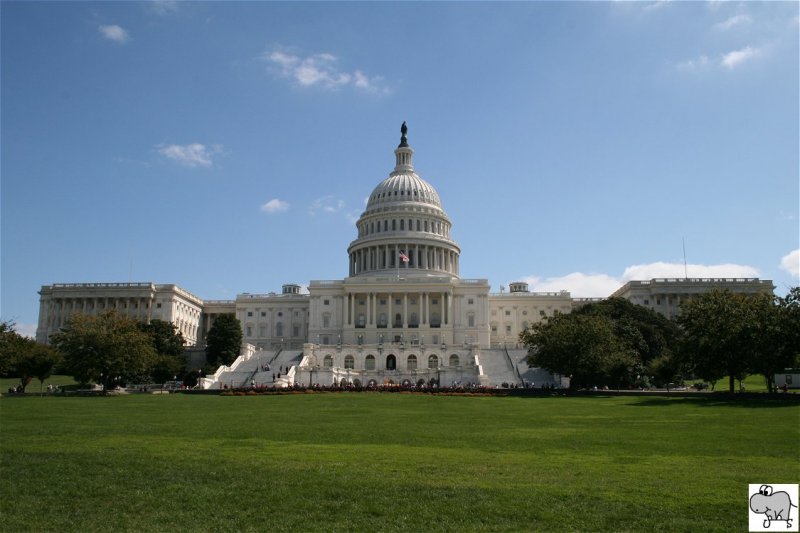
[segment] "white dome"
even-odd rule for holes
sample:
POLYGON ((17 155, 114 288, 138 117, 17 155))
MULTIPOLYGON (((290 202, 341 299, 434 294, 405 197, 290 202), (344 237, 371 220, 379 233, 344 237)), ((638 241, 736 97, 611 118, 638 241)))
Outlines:
POLYGON ((434 187, 413 172, 407 173, 399 173, 395 172, 379 184, 372 192, 367 203, 366 211, 370 211, 375 208, 387 207, 391 204, 411 202, 427 204, 442 208, 441 202, 438 194, 434 187))

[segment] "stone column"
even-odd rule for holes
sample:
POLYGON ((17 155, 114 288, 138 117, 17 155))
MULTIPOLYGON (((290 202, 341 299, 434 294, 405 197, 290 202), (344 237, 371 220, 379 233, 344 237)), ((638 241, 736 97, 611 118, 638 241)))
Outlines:
POLYGON ((402 326, 405 330, 408 326, 408 293, 404 291, 403 296, 403 309, 402 326))

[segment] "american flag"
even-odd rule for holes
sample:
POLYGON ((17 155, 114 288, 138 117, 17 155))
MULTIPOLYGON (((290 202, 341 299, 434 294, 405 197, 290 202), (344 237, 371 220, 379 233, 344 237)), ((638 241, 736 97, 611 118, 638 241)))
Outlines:
POLYGON ((402 251, 400 251, 399 254, 400 259, 404 262, 407 263, 410 261, 409 257, 402 251))

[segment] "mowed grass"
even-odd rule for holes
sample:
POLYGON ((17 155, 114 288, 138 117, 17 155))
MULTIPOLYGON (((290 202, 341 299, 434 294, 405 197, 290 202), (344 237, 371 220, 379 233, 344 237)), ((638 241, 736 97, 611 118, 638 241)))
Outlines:
POLYGON ((430 531, 747 531, 748 483, 796 483, 800 477, 800 409, 797 405, 651 397, 549 398, 467 397, 366 393, 242 396, 141 395, 101 398, 2 398, 1 403, 0 531, 430 531))

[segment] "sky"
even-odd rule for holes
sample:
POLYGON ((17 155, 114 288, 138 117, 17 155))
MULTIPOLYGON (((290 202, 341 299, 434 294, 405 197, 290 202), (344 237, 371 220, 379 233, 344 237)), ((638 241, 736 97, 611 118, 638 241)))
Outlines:
POLYGON ((513 281, 527 281, 532 291, 569 290, 574 297, 605 297, 628 280, 664 277, 755 277, 773 280, 779 296, 800 282, 799 57, 798 2, 516 2, 512 3, 412 2, 5 2, 0 3, 0 186, 0 316, 28 335, 36 329, 39 287, 55 283, 138 281, 176 284, 204 299, 233 299, 237 294, 279 292, 282 284, 347 277, 347 245, 357 237, 355 225, 372 190, 393 170, 401 123, 406 120, 417 173, 437 189, 461 250, 461 278, 487 278, 494 293, 513 281))

